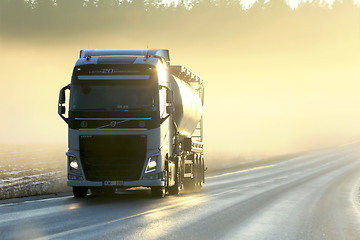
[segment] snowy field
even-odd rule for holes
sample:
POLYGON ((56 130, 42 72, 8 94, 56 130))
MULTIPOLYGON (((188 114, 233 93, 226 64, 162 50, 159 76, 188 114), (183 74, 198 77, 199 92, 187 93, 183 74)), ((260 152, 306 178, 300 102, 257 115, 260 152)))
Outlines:
POLYGON ((66 185, 66 158, 65 153, 67 149, 66 145, 0 145, 0 199, 4 199, 17 197, 30 196, 71 190, 66 185))

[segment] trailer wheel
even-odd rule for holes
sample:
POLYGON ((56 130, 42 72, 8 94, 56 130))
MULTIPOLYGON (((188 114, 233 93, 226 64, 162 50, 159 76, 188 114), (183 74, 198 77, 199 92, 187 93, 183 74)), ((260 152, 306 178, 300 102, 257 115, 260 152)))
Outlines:
POLYGON ((206 183, 205 182, 205 163, 203 155, 201 159, 202 165, 202 170, 201 168, 202 174, 202 184, 206 183))
POLYGON ((197 155, 194 155, 194 159, 192 169, 193 177, 191 178, 185 178, 184 181, 184 187, 186 191, 193 191, 197 189, 198 185, 198 166, 197 155))
POLYGON ((153 197, 161 198, 165 197, 165 187, 151 187, 151 192, 153 197))
POLYGON ((203 157, 201 156, 199 157, 198 168, 198 179, 197 177, 198 183, 197 188, 200 189, 202 188, 204 181, 203 183, 204 177, 204 168, 203 157))
POLYGON ((200 174, 199 168, 200 170, 199 161, 199 154, 198 156, 197 154, 195 163, 194 168, 194 184, 195 190, 198 190, 199 188, 199 181, 200 177, 199 172, 200 174))
POLYGON ((185 178, 184 181, 184 189, 187 191, 192 191, 196 190, 198 185, 197 183, 197 179, 196 172, 194 172, 194 174, 193 178, 185 178))
POLYGON ((84 187, 75 187, 74 185, 73 190, 73 194, 75 198, 82 198, 86 197, 86 196, 88 192, 88 188, 84 187))
POLYGON ((205 181, 205 172, 206 170, 205 165, 205 161, 203 156, 202 159, 202 182, 204 185, 205 181))
POLYGON ((188 178, 184 179, 184 189, 187 191, 194 191, 195 189, 195 183, 194 178, 188 178))

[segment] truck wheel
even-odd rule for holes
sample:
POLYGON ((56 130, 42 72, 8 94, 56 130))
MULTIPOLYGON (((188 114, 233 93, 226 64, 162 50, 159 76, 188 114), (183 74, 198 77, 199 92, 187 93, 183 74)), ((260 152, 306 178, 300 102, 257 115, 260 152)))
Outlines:
POLYGON ((184 181, 184 189, 187 191, 194 191, 196 188, 196 183, 195 178, 185 178, 184 181))
POLYGON ((151 187, 151 192, 153 197, 161 198, 165 197, 165 187, 151 187))
POLYGON ((182 186, 182 184, 180 178, 180 174, 177 174, 177 179, 175 181, 175 185, 168 188, 168 191, 170 195, 178 195, 180 193, 182 186))
POLYGON ((84 187, 73 187, 73 194, 75 198, 82 198, 86 197, 88 190, 88 188, 84 187))
POLYGON ((198 182, 197 186, 199 190, 202 188, 203 183, 204 173, 203 168, 204 170, 202 158, 201 156, 198 162, 198 179, 197 177, 198 182))
POLYGON ((193 181, 192 181, 189 179, 184 179, 184 189, 187 191, 193 191, 195 187, 193 181))
POLYGON ((181 187, 176 182, 175 185, 171 187, 168 188, 168 191, 170 195, 178 195, 180 192, 181 187))
POLYGON ((183 187, 182 184, 182 180, 181 182, 182 176, 181 167, 178 163, 177 166, 177 170, 175 182, 175 185, 168 188, 168 191, 170 195, 178 195, 183 187))
POLYGON ((202 179, 202 175, 200 178, 200 174, 199 174, 197 186, 197 189, 200 190, 202 188, 203 184, 202 179))
POLYGON ((195 159, 192 167, 193 177, 191 178, 185 178, 184 181, 184 189, 187 191, 193 191, 197 189, 198 185, 198 171, 197 160, 195 159))
POLYGON ((202 156, 202 171, 201 169, 202 173, 202 182, 204 185, 205 181, 205 171, 206 171, 204 158, 202 156))
POLYGON ((199 167, 200 169, 198 157, 196 157, 196 161, 194 161, 195 165, 194 166, 194 188, 195 190, 199 189, 199 167))

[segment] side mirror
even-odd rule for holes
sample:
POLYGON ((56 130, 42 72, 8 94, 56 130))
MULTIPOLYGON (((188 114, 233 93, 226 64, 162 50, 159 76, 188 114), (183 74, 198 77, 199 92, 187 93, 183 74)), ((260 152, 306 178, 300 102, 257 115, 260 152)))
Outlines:
POLYGON ((58 106, 58 114, 61 115, 65 114, 66 110, 65 106, 58 106))
POLYGON ((173 92, 170 88, 166 87, 168 86, 160 85, 160 89, 165 88, 166 90, 166 103, 173 103, 173 97, 174 99, 173 95, 173 92))
POLYGON ((59 95, 59 104, 64 104, 65 102, 65 89, 64 88, 60 90, 59 95))
POLYGON ((58 109, 58 113, 63 120, 67 123, 68 123, 68 117, 67 119, 64 115, 66 111, 66 107, 62 105, 65 104, 66 100, 65 94, 65 90, 70 89, 70 84, 61 89, 59 93, 58 109))

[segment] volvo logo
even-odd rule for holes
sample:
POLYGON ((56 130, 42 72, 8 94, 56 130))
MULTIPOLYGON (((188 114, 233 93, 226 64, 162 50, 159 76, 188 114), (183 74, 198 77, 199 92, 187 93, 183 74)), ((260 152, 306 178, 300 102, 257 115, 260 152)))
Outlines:
POLYGON ((117 123, 115 122, 117 121, 111 121, 110 124, 111 127, 115 127, 117 123))
POLYGON ((144 128, 145 126, 145 121, 139 121, 139 127, 144 128))
POLYGON ((80 124, 80 125, 82 128, 86 128, 88 124, 87 123, 86 121, 82 121, 80 124))

